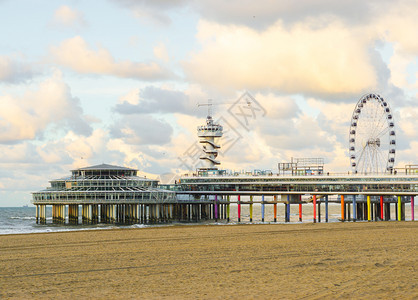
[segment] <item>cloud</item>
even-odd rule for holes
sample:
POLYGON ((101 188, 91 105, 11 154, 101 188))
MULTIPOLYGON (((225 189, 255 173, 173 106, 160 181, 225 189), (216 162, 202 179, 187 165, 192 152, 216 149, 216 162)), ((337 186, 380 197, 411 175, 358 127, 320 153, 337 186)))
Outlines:
POLYGON ((265 95, 260 93, 255 95, 255 98, 264 109, 268 118, 275 119, 289 119, 296 118, 301 112, 301 111, 295 100, 293 98, 289 97, 278 96, 271 93, 265 95))
POLYGON ((165 44, 161 43, 159 45, 155 46, 153 51, 156 58, 157 58, 165 62, 168 62, 169 60, 169 56, 165 44))
POLYGON ((177 11, 187 8, 199 14, 204 19, 224 24, 234 24, 243 25, 253 28, 263 29, 271 25, 280 19, 289 24, 302 20, 312 18, 327 18, 331 17, 343 19, 351 24, 356 23, 369 21, 370 14, 374 11, 376 6, 381 6, 392 1, 387 0, 371 1, 356 0, 348 1, 337 1, 322 0, 312 1, 308 0, 292 1, 285 1, 263 0, 258 1, 244 0, 233 0, 229 1, 215 0, 208 0, 194 1, 188 0, 166 1, 143 1, 129 0, 115 1, 120 6, 130 9, 137 18, 151 20, 156 23, 169 25, 172 21, 170 16, 173 11, 177 11))
POLYGON ((34 77, 37 73, 30 64, 17 60, 17 59, 5 56, 0 56, 0 82, 15 83, 21 83, 26 81, 34 77))
POLYGON ((155 1, 135 0, 113 0, 118 6, 124 7, 132 11, 133 15, 140 20, 150 22, 157 25, 162 25, 166 26, 171 24, 172 21, 169 12, 179 8, 181 8, 189 2, 188 0, 175 0, 169 1, 159 0, 155 1))
POLYGON ((310 24, 298 24, 288 30, 279 22, 260 33, 246 27, 238 26, 226 26, 202 21, 199 26, 198 37, 202 50, 191 53, 190 57, 183 65, 189 80, 216 87, 220 89, 244 89, 273 90, 291 93, 315 94, 327 96, 337 94, 358 94, 377 85, 377 78, 368 54, 367 47, 360 31, 346 28, 339 22, 334 22, 320 28, 315 28, 310 24))
POLYGON ((87 24, 82 13, 79 11, 75 9, 69 7, 69 6, 64 5, 60 7, 54 12, 52 23, 54 26, 73 27, 85 27, 87 24))
POLYGON ((111 126, 110 133, 110 137, 116 139, 123 139, 127 144, 146 145, 163 145, 170 142, 173 131, 172 127, 165 121, 157 119, 150 115, 140 114, 134 115, 126 115, 120 120, 111 126))
POLYGON ((37 90, 28 90, 21 96, 16 96, 8 95, 0 96, 0 143, 13 143, 25 140, 33 140, 42 134, 51 126, 58 126, 60 130, 71 129, 80 134, 87 135, 91 133, 91 127, 83 118, 82 109, 78 99, 72 96, 69 88, 63 81, 59 72, 56 72, 52 77, 42 82, 37 90))
POLYGON ((204 18, 224 24, 238 24, 253 28, 263 29, 273 24, 279 19, 290 24, 311 18, 322 18, 337 17, 342 18, 352 23, 365 20, 372 7, 372 1, 352 0, 354 1, 336 1, 322 0, 312 1, 308 0, 294 1, 284 1, 264 0, 260 1, 242 0, 225 1, 219 0, 212 0, 210 1, 198 1, 194 4, 195 8, 204 18))
POLYGON ((418 26, 418 2, 413 0, 406 0, 402 1, 392 1, 387 5, 382 5, 377 9, 381 16, 376 21, 372 23, 380 36, 387 41, 394 43, 396 47, 398 47, 402 54, 411 56, 416 56, 418 53, 418 43, 417 39, 412 37, 416 36, 416 29, 418 26))
POLYGON ((180 113, 191 114, 196 113, 197 107, 196 103, 193 103, 188 95, 184 92, 151 86, 148 86, 141 90, 136 90, 126 96, 126 100, 120 103, 115 106, 115 111, 121 114, 137 114, 160 113, 180 113))
POLYGON ((145 80, 162 80, 171 78, 173 75, 170 71, 166 70, 155 62, 144 63, 138 62, 132 62, 127 60, 123 61, 116 61, 109 52, 104 48, 100 47, 96 50, 89 49, 89 45, 79 36, 64 41, 58 46, 51 47, 50 51, 54 62, 69 68, 77 72, 85 74, 89 74, 110 75, 122 78, 131 78, 145 80))

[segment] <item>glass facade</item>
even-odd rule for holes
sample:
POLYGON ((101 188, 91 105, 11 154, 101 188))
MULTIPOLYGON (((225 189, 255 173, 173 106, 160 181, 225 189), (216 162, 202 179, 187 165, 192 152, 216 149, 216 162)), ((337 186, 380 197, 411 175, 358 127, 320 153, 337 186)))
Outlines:
POLYGON ((109 204, 132 203, 166 203, 175 202, 176 196, 173 191, 163 190, 158 187, 158 181, 144 178, 137 176, 137 170, 114 166, 106 165, 100 165, 95 167, 73 170, 70 177, 50 181, 51 186, 41 191, 33 193, 32 204, 109 204))

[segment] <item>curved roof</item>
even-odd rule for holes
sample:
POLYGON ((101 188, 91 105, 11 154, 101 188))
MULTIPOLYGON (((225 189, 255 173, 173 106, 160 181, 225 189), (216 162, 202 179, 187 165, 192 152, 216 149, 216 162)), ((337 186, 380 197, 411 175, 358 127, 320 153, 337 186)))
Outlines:
MULTIPOLYGON (((81 168, 75 170, 118 170, 133 171, 137 171, 139 170, 124 167, 112 165, 106 164, 99 164, 101 165, 97 165, 81 168)), ((75 171, 74 169, 73 171, 75 171)))

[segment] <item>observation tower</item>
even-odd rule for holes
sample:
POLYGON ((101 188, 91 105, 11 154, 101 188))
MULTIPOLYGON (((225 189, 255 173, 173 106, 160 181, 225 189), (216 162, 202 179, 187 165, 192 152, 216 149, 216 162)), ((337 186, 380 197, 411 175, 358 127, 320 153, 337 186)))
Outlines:
POLYGON ((199 156, 203 163, 201 170, 218 170, 217 166, 221 163, 216 159, 218 155, 218 150, 221 146, 216 143, 218 138, 222 137, 223 133, 223 128, 220 124, 215 123, 211 115, 211 111, 209 108, 208 115, 206 121, 206 125, 200 126, 197 127, 199 141, 202 145, 204 154, 205 155, 199 156))

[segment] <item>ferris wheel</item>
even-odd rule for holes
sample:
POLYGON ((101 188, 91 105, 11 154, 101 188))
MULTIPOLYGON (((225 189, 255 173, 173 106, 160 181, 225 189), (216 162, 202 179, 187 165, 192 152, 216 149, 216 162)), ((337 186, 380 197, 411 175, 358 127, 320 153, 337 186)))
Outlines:
POLYGON ((376 94, 365 94, 357 103, 352 115, 349 137, 349 150, 351 166, 354 173, 366 174, 392 172, 394 168, 396 139, 394 122, 392 112, 387 102, 380 96, 376 94))

